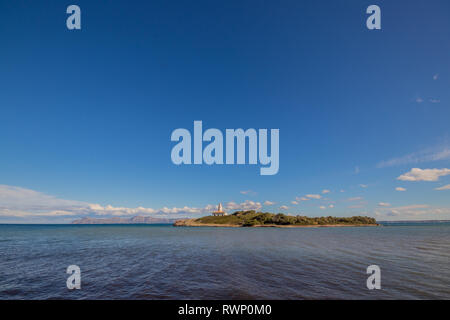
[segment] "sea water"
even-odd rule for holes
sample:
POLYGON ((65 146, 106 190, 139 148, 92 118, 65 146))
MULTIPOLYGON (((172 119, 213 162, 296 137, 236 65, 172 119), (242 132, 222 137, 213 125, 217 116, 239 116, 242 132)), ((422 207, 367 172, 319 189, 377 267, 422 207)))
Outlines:
POLYGON ((168 225, 0 225, 0 299, 450 299, 450 223, 403 223, 374 227, 301 228, 243 228, 175 227, 168 225), (366 285, 368 265, 379 265, 381 272, 381 290, 369 290, 366 285), (81 290, 69 290, 66 286, 68 265, 78 265, 81 271, 81 290))

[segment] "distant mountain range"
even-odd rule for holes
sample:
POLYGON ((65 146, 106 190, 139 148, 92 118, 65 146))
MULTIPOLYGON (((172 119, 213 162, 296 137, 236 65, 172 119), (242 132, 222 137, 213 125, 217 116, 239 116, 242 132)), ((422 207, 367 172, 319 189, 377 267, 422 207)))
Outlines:
POLYGON ((152 217, 139 216, 135 216, 130 218, 117 217, 109 218, 90 218, 88 217, 72 221, 71 224, 166 224, 170 224, 174 223, 177 219, 158 218, 152 217))

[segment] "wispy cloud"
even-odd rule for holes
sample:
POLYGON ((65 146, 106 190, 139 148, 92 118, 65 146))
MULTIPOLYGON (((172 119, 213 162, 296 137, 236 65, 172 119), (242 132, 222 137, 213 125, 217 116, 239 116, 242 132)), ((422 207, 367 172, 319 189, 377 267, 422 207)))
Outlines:
POLYGON ((255 195, 258 193, 252 190, 243 190, 245 191, 240 191, 241 194, 246 195, 255 195))
POLYGON ((331 191, 327 189, 323 189, 325 190, 322 190, 322 194, 327 194, 331 192, 331 191))
POLYGON ((369 186, 365 184, 363 184, 358 185, 362 188, 366 188, 369 186))
POLYGON ((351 202, 354 203, 350 205, 346 208, 353 209, 358 208, 362 208, 366 206, 367 202, 368 201, 365 201, 363 197, 352 197, 347 199, 348 202, 351 202))
POLYGON ((263 204, 266 206, 271 206, 276 204, 276 202, 271 202, 273 201, 266 200, 263 204))
POLYGON ((440 100, 438 99, 433 99, 433 98, 429 100, 431 103, 440 103, 440 100))
POLYGON ((363 200, 363 198, 361 197, 353 197, 349 198, 346 200, 351 201, 356 201, 363 200))
POLYGON ((356 209, 363 208, 364 206, 364 204, 358 204, 354 205, 351 205, 346 208, 352 209, 356 209))
POLYGON ((434 76, 433 74, 433 80, 436 80, 434 81, 438 80, 439 76, 439 74, 435 74, 434 76))
POLYGON ((438 191, 446 190, 450 190, 450 184, 447 184, 447 185, 435 188, 435 190, 440 190, 438 191))
POLYGON ((296 205, 300 204, 299 203, 298 201, 291 201, 291 204, 296 205))
POLYGON ((306 197, 312 199, 320 199, 323 197, 319 194, 307 194, 306 197))
POLYGON ((450 147, 446 146, 439 147, 431 148, 403 156, 380 162, 376 165, 379 168, 389 167, 401 165, 415 164, 419 163, 437 161, 450 159, 450 147))
MULTIPOLYGON (((137 215, 170 218, 175 218, 207 214, 215 209, 215 205, 207 205, 203 207, 191 207, 187 206, 179 207, 164 207, 157 209, 139 206, 134 208, 126 207, 118 207, 110 205, 103 205, 79 201, 62 199, 41 192, 19 187, 4 185, 0 185, 0 218, 11 217, 30 219, 38 217, 45 217, 55 219, 59 219, 63 217, 98 216, 133 216, 137 215)), ((261 203, 247 200, 241 203, 229 202, 225 205, 225 210, 258 210, 262 207, 261 203)))
POLYGON ((284 205, 280 206, 280 209, 283 210, 287 210, 290 208, 288 206, 284 205))
POLYGON ((378 206, 383 207, 389 207, 392 205, 390 203, 380 202, 379 201, 378 206))
POLYGON ((426 219, 433 218, 439 219, 442 215, 446 215, 450 214, 450 208, 443 207, 433 207, 429 205, 423 204, 417 204, 413 205, 403 206, 398 207, 386 208, 379 208, 374 211, 375 215, 380 219, 412 219, 417 218, 419 219, 428 218, 426 219))
POLYGON ((402 192, 406 191, 406 188, 400 187, 396 187, 395 190, 401 192, 402 192))
POLYGON ((450 169, 446 168, 440 169, 428 169, 412 168, 410 171, 404 174, 400 175, 397 179, 397 180, 408 181, 438 181, 441 176, 443 176, 450 175, 450 169))
POLYGON ((0 216, 20 217, 35 216, 57 217, 58 216, 70 216, 89 213, 91 204, 86 202, 61 199, 47 194, 24 188, 5 185, 0 185, 0 216))

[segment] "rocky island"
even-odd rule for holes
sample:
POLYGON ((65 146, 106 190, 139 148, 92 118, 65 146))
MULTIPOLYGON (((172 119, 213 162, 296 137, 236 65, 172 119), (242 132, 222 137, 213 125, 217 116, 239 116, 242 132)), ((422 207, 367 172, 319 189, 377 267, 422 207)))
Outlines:
POLYGON ((261 212, 251 211, 237 211, 230 215, 214 216, 207 216, 195 219, 184 219, 175 221, 174 226, 191 226, 200 227, 204 226, 215 227, 338 227, 361 226, 379 226, 374 218, 362 216, 344 217, 317 217, 295 216, 287 215, 279 213, 277 214, 261 212))

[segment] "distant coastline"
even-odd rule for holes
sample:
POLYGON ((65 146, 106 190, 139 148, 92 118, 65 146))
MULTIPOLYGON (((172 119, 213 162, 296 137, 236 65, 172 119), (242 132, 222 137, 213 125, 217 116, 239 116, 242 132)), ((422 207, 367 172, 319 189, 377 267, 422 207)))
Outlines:
POLYGON ((91 224, 173 224, 177 219, 160 218, 140 216, 136 216, 129 218, 118 217, 108 218, 90 218, 88 217, 72 221, 71 224, 84 224, 82 225, 91 224))
POLYGON ((177 227, 183 226, 186 227, 279 227, 283 228, 308 227, 341 227, 364 226, 380 226, 374 218, 358 216, 352 217, 317 217, 295 216, 290 216, 279 213, 280 214, 257 212, 253 211, 237 211, 231 215, 217 216, 207 216, 195 219, 182 219, 175 221, 173 225, 177 227))

